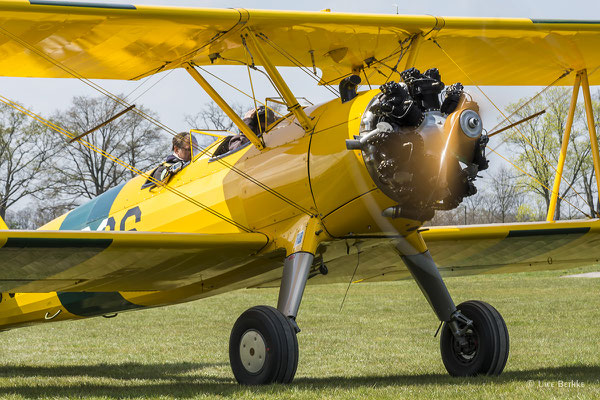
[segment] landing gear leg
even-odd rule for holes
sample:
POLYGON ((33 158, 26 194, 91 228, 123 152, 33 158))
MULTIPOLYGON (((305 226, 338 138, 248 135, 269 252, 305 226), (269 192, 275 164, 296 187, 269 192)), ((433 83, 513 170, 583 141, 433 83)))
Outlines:
MULTIPOLYGON (((489 304, 479 301, 467 301, 456 307, 428 250, 418 254, 408 255, 402 255, 403 260, 440 321, 444 322, 440 342, 442 359, 449 374, 453 376, 472 376, 480 374, 493 375, 499 375, 505 367, 509 351, 509 338, 506 325, 499 312, 489 304)), ((405 246, 397 246, 401 255, 405 246)))
POLYGON ((307 252, 296 252, 285 259, 277 309, 267 306, 256 306, 244 312, 235 323, 231 333, 229 349, 230 361, 235 378, 240 384, 255 385, 274 383, 288 383, 292 381, 296 371, 299 353, 296 335, 299 329, 295 321, 314 256, 307 252))

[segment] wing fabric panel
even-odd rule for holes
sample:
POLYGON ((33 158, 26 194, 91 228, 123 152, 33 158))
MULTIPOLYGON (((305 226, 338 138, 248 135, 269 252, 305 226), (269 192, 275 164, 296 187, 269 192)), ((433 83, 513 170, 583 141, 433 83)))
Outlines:
POLYGON ((137 291, 167 290, 197 283, 221 274, 229 269, 242 267, 252 260, 252 256, 269 242, 265 235, 257 233, 221 234, 195 234, 128 232, 30 231, 7 231, 0 232, 0 291, 41 293, 57 291, 90 292, 137 291))
POLYGON ((434 258, 440 267, 451 273, 458 271, 491 272, 497 273, 569 268, 597 264, 600 259, 600 221, 596 219, 583 221, 568 221, 455 227, 434 227, 422 234, 434 258))
MULTIPOLYGON (((600 74, 594 74, 600 65, 600 21, 577 21, 385 15, 228 9, 205 9, 139 6, 110 8, 92 7, 75 3, 71 6, 51 5, 41 2, 8 1, 0 3, 0 76, 56 77, 74 77, 70 71, 86 78, 135 79, 178 66, 189 60, 199 65, 237 65, 247 57, 241 36, 251 31, 263 39, 264 47, 275 66, 313 66, 322 70, 322 81, 335 83, 355 69, 365 68, 371 84, 380 84, 390 78, 398 79, 392 72, 401 54, 404 58, 398 63, 398 69, 404 69, 411 39, 415 34, 424 35, 425 39, 419 49, 415 66, 423 70, 434 66, 440 69, 444 81, 484 85, 548 85, 566 71, 588 68, 591 84, 600 84, 600 74), (49 57, 68 69, 56 66, 49 57)), ((560 84, 570 85, 573 79, 563 79, 560 84)))
MULTIPOLYGON (((541 270, 564 269, 600 264, 600 219, 580 221, 566 221, 550 222, 437 227, 428 228, 421 233, 443 276, 458 276, 491 273, 527 272, 541 270)), ((314 274, 308 283, 348 283, 353 274, 358 261, 359 265, 353 282, 387 281, 412 278, 396 251, 394 245, 398 238, 361 238, 357 237, 325 243, 322 256, 328 271, 327 275, 314 274), (356 253, 360 248, 360 256, 356 253)), ((280 284, 278 278, 258 286, 263 287, 276 287, 280 284)))

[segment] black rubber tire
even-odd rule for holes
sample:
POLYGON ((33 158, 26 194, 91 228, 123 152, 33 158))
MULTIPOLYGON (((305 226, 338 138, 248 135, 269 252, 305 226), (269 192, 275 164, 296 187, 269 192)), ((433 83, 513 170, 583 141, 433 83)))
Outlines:
POLYGON ((293 379, 297 368, 299 351, 296 332, 289 319, 276 309, 269 306, 255 306, 242 313, 235 323, 230 335, 229 354, 231 367, 236 380, 243 385, 260 385, 274 383, 290 383, 293 379), (258 331, 262 336, 266 345, 266 350, 264 364, 258 372, 252 373, 245 368, 241 360, 240 347, 242 336, 249 330, 258 331))
POLYGON ((444 323, 440 339, 441 356, 445 367, 450 375, 462 377, 466 376, 485 375, 497 376, 502 372, 507 362, 509 351, 509 337, 507 327, 500 313, 493 306, 481 301, 472 300, 460 304, 456 307, 466 317, 473 321, 473 327, 468 336, 474 348, 474 352, 466 354, 462 352, 455 346, 456 340, 447 323, 444 323))

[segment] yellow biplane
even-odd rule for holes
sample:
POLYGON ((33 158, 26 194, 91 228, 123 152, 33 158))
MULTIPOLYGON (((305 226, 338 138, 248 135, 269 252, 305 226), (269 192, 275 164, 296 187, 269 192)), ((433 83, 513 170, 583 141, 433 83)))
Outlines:
MULTIPOLYGON (((144 172, 35 231, 0 230, 0 329, 94 316, 196 300, 239 288, 280 287, 277 307, 252 306, 239 317, 230 334, 230 362, 236 379, 242 384, 289 383, 293 379, 298 361, 297 316, 306 281, 313 283, 415 279, 441 323, 441 357, 451 376, 500 375, 508 359, 509 339, 505 323, 496 309, 480 300, 455 305, 440 275, 457 275, 559 269, 596 263, 600 257, 598 219, 552 222, 553 211, 547 222, 422 228, 437 210, 454 208, 475 191, 476 174, 487 167, 485 152, 487 140, 477 105, 460 85, 546 85, 560 78, 560 84, 574 85, 573 99, 582 87, 587 106, 596 177, 600 166, 588 85, 600 83, 596 70, 600 67, 600 21, 580 21, 343 14, 324 12, 292 12, 233 9, 198 9, 33 0, 0 2, 0 76, 135 80, 174 68, 184 68, 233 121, 251 143, 231 152, 216 153, 224 138, 193 154, 191 162, 164 183, 144 172), (263 69, 272 82, 289 111, 258 134, 249 128, 204 78, 210 65, 238 65, 263 69), (321 105, 302 107, 278 71, 280 65, 307 69, 321 85, 334 86, 335 98, 321 105), (361 82, 377 88, 358 92, 361 82)), ((32 116, 71 138, 77 136, 36 115, 32 116)), ((555 205, 563 166, 559 163, 553 199, 555 205)), ((92 146, 82 136, 75 145, 92 146)))

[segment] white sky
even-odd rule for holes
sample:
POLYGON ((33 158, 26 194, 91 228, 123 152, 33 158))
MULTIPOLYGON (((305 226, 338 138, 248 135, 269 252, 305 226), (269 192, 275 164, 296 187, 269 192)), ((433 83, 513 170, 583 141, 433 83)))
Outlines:
MULTIPOLYGON (((429 14, 447 16, 528 17, 534 18, 581 19, 600 18, 600 2, 575 0, 567 1, 483 0, 427 0, 409 1, 391 0, 387 1, 377 0, 363 1, 350 0, 287 2, 267 0, 207 1, 175 0, 139 0, 130 3, 137 4, 183 6, 218 8, 237 7, 251 9, 318 10, 329 8, 333 11, 368 13, 396 13, 396 8, 400 14, 429 14)), ((157 84, 136 102, 157 112, 161 121, 177 131, 189 128, 183 121, 186 114, 195 114, 209 99, 200 87, 196 85, 185 71, 175 71, 160 81, 166 73, 155 75, 132 98, 160 79, 157 84)), ((47 115, 58 108, 67 108, 73 95, 98 95, 79 81, 72 79, 0 78, 0 94, 20 102, 38 112, 47 115)), ((291 68, 283 68, 282 73, 297 96, 305 96, 315 103, 331 99, 331 94, 323 88, 318 87, 302 73, 291 68)), ((500 105, 505 105, 522 97, 534 94, 537 88, 505 88, 491 87, 485 89, 489 96, 500 105)), ((211 70, 249 92, 246 68, 236 67, 216 67, 211 70)), ((114 93, 129 93, 143 81, 133 82, 100 80, 99 84, 114 93)), ((496 113, 491 111, 491 106, 482 100, 480 104, 485 125, 492 128, 497 122, 496 113)), ((250 100, 215 83, 227 101, 250 104, 250 100)), ((263 78, 256 76, 258 82, 257 97, 262 98, 274 94, 263 78)), ((105 3, 129 3, 126 1, 104 0, 105 3)), ((482 97, 471 90, 476 99, 482 97)))

